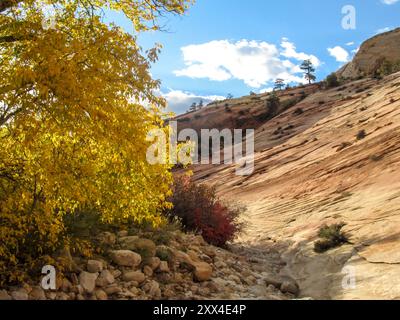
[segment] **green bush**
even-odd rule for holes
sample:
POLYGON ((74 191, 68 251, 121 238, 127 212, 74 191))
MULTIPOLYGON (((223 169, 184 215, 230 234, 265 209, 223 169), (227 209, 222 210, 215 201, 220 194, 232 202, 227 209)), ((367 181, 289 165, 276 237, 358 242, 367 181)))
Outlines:
POLYGON ((340 83, 336 74, 337 73, 330 73, 332 74, 328 75, 325 81, 326 87, 328 88, 332 88, 337 87, 341 84, 340 83))
POLYGON ((342 231, 342 229, 345 225, 343 222, 338 224, 334 224, 329 226, 325 225, 319 231, 318 236, 322 239, 314 243, 314 251, 318 253, 322 253, 334 248, 336 248, 348 242, 348 238, 346 236, 342 231))

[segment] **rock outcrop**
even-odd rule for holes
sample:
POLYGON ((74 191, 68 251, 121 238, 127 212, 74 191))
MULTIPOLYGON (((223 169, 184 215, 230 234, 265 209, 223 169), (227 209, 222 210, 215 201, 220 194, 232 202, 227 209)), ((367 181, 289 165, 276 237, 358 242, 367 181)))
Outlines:
POLYGON ((396 63, 400 62, 400 28, 384 33, 378 35, 368 40, 362 44, 353 61, 347 64, 337 72, 338 76, 350 79, 354 79, 371 75, 379 68, 382 61, 386 60, 392 63, 396 63))

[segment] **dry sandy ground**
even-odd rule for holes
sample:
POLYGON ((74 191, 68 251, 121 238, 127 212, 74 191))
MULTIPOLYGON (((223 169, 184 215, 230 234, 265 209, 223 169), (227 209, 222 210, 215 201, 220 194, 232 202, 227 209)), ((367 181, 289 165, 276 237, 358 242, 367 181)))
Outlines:
POLYGON ((221 196, 228 200, 241 201, 248 206, 246 231, 238 241, 250 247, 264 248, 266 256, 270 250, 278 248, 286 265, 282 272, 295 278, 301 286, 301 295, 322 299, 400 299, 400 83, 400 72, 380 80, 370 79, 355 81, 342 87, 315 92, 297 105, 257 128, 256 133, 256 165, 254 174, 247 177, 235 176, 235 166, 200 166, 193 168, 197 181, 215 184, 221 196), (337 222, 346 222, 344 230, 350 237, 351 243, 322 255, 314 253, 313 248, 320 226, 337 222), (342 283, 345 276, 342 272, 344 267, 355 274, 355 287, 344 289, 342 283), (366 137, 360 140, 355 137, 361 130, 365 130, 366 137), (304 112, 299 114, 293 111, 300 107, 304 112))

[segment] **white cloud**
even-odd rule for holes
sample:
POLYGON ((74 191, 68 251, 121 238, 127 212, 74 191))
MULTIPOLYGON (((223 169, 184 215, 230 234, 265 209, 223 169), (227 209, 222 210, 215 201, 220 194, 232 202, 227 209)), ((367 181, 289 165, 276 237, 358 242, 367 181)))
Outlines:
POLYGON ((330 55, 336 59, 336 61, 341 62, 348 62, 349 60, 349 53, 343 48, 339 46, 336 46, 332 48, 328 48, 328 51, 330 55))
POLYGON ((317 67, 321 64, 319 60, 316 56, 307 54, 302 52, 300 53, 296 51, 296 47, 294 43, 290 42, 289 42, 287 38, 283 38, 282 40, 281 47, 285 49, 284 50, 281 54, 283 56, 287 58, 293 58, 296 60, 300 61, 309 60, 313 63, 315 67, 317 67))
POLYGON ((201 95, 197 95, 193 93, 179 90, 171 90, 166 93, 159 93, 166 99, 167 103, 167 107, 169 111, 173 111, 177 114, 181 114, 187 111, 194 102, 199 103, 202 99, 205 105, 213 101, 218 100, 222 100, 226 98, 221 96, 215 95, 207 95, 203 96, 201 95))
POLYGON ((352 46, 356 43, 352 41, 347 43, 346 42, 346 46, 352 46))
POLYGON ((386 27, 376 30, 376 34, 384 33, 390 31, 394 29, 394 27, 386 27))
POLYGON ((288 59, 292 59, 299 61, 310 59, 317 66, 321 65, 319 60, 316 56, 296 52, 296 47, 285 38, 281 42, 282 53, 276 45, 261 41, 255 41, 243 40, 235 42, 231 42, 227 40, 219 40, 197 45, 191 45, 181 48, 183 55, 186 67, 180 70, 173 71, 175 75, 193 78, 204 78, 215 81, 224 81, 232 79, 237 79, 242 81, 250 87, 255 88, 259 88, 278 78, 282 78, 287 82, 305 82, 301 75, 301 71, 297 65, 288 59))
POLYGON ((263 89, 259 90, 259 92, 260 94, 272 92, 274 89, 271 87, 270 87, 263 89))
POLYGON ((396 3, 400 0, 381 0, 381 2, 387 5, 391 5, 396 3))

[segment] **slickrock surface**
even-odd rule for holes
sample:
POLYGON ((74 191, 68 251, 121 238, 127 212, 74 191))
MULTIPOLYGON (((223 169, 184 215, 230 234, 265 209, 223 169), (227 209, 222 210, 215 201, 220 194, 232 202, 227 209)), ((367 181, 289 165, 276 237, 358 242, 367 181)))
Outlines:
POLYGON ((268 257, 269 250, 278 250, 287 265, 281 272, 296 279, 300 286, 300 295, 326 299, 364 299, 400 299, 400 72, 380 80, 372 79, 358 80, 337 88, 317 92, 258 128, 255 137, 256 149, 255 172, 249 177, 235 176, 235 166, 199 166, 194 168, 195 178, 200 182, 208 182, 217 186, 220 194, 229 200, 236 199, 248 205, 247 228, 239 242, 244 245, 260 247, 268 257), (323 254, 317 254, 312 251, 320 226, 340 222, 347 224, 344 230, 350 237, 350 244, 323 254), (357 283, 355 289, 348 290, 342 289, 342 269, 346 266, 354 267, 357 283), (294 112, 300 108, 303 112, 294 112))

